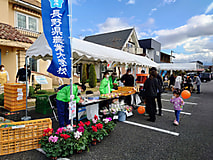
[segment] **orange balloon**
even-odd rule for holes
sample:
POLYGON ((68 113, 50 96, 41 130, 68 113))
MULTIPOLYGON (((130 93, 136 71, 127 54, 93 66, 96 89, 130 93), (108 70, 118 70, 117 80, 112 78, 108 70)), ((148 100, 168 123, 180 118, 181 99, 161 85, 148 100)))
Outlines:
POLYGON ((143 106, 139 106, 137 110, 139 114, 144 114, 145 112, 145 107, 143 106))
POLYGON ((191 94, 188 90, 183 90, 185 91, 182 91, 181 95, 183 99, 187 99, 190 98, 191 94))

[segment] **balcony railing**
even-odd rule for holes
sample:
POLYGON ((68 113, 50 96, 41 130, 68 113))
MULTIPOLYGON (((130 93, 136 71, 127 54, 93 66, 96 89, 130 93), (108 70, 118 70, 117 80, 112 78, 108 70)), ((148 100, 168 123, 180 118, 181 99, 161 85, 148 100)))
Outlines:
POLYGON ((38 38, 41 33, 42 32, 37 32, 30 30, 18 27, 15 27, 19 32, 25 36, 33 38, 38 38))

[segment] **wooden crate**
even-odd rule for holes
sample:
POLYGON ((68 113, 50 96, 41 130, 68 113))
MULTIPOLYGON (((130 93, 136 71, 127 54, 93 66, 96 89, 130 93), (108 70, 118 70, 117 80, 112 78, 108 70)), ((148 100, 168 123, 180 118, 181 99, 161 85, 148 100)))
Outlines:
POLYGON ((47 119, 42 119, 26 121, 17 122, 1 124, 0 127, 3 125, 15 125, 15 127, 1 128, 0 129, 0 155, 3 155, 15 153, 28 150, 35 149, 40 147, 39 142, 41 138, 43 135, 43 130, 48 128, 52 128, 52 122, 50 118, 45 118, 47 119))

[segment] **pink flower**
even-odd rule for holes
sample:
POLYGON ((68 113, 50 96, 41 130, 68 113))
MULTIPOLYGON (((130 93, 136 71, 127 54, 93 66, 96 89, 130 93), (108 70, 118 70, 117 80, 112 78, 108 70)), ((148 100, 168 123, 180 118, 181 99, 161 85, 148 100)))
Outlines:
POLYGON ((112 118, 110 117, 105 118, 109 120, 109 122, 112 121, 112 118))
POLYGON ((97 121, 96 119, 92 119, 94 125, 95 123, 96 125, 97 121))
POLYGON ((82 126, 78 128, 77 131, 82 132, 83 133, 85 129, 84 130, 84 126, 83 128, 82 126))
POLYGON ((48 140, 50 142, 56 143, 58 139, 58 137, 56 136, 50 136, 48 140))
POLYGON ((63 126, 62 128, 58 128, 56 134, 59 134, 63 132, 64 130, 63 126))

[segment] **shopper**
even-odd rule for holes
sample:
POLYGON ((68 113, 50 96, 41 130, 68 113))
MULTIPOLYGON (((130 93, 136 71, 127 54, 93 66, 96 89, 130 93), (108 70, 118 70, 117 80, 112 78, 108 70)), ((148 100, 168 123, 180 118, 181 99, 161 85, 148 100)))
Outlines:
POLYGON ((2 87, 3 87, 5 83, 9 82, 9 75, 7 71, 5 69, 4 65, 0 65, 0 83, 2 87))
POLYGON ((131 69, 129 69, 131 68, 127 69, 126 75, 125 73, 121 78, 121 82, 124 83, 125 86, 132 86, 133 88, 134 84, 134 77, 131 73, 131 69))
POLYGON ((172 73, 171 76, 169 78, 170 84, 169 82, 169 87, 174 86, 175 82, 175 78, 172 73))
POLYGON ((200 94, 200 89, 201 81, 198 73, 195 80, 195 84, 197 85, 197 94, 200 94))
POLYGON ((99 87, 100 94, 107 94, 111 92, 112 91, 110 87, 109 74, 109 73, 107 70, 104 74, 104 77, 100 84, 100 89, 99 87))
POLYGON ((163 91, 163 81, 160 75, 158 73, 157 78, 158 85, 157 92, 157 97, 158 111, 159 109, 158 114, 160 116, 162 116, 162 106, 161 99, 161 95, 163 91))
POLYGON ((191 87, 193 87, 192 82, 193 84, 191 77, 189 76, 187 76, 187 81, 186 79, 187 83, 187 87, 188 91, 192 92, 191 91, 191 87))
POLYGON ((179 118, 181 110, 183 109, 184 102, 182 98, 180 96, 181 93, 180 90, 176 90, 174 91, 173 92, 173 96, 170 100, 171 104, 172 102, 174 107, 175 113, 176 120, 175 118, 174 123, 174 125, 179 125, 179 119, 181 118, 179 118))
POLYGON ((16 83, 18 83, 27 84, 28 82, 27 92, 27 96, 29 96, 29 88, 30 80, 31 72, 29 68, 30 67, 28 64, 27 69, 27 77, 28 77, 26 82, 26 65, 25 63, 24 68, 20 68, 17 73, 16 78, 16 83))
POLYGON ((177 89, 181 90, 181 86, 182 80, 181 74, 180 74, 176 77, 175 81, 175 85, 174 87, 177 91, 177 89))
MULTIPOLYGON (((57 93, 56 100, 57 110, 58 114, 59 124, 60 127, 65 127, 65 124, 68 125, 71 123, 69 119, 69 106, 68 102, 70 102, 70 85, 64 87, 57 93)), ((82 103, 83 101, 78 97, 78 93, 80 93, 86 90, 86 86, 84 85, 79 85, 73 84, 73 90, 72 90, 74 97, 73 101, 76 101, 76 103, 82 103)))
POLYGON ((144 100, 145 98, 146 108, 146 113, 148 113, 150 118, 149 117, 148 121, 155 122, 156 118, 155 116, 156 112, 156 106, 155 99, 157 96, 157 90, 158 86, 156 78, 157 76, 157 72, 155 71, 157 71, 155 67, 152 67, 150 70, 150 74, 149 78, 145 81, 143 90, 143 94, 142 96, 144 100))

